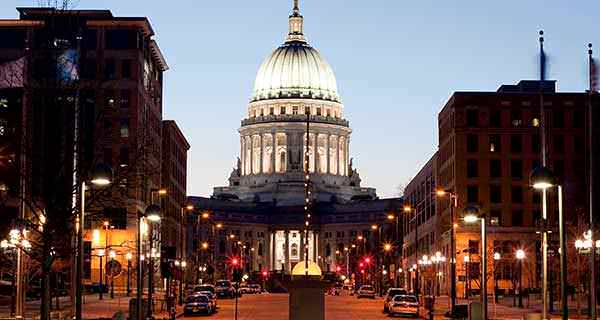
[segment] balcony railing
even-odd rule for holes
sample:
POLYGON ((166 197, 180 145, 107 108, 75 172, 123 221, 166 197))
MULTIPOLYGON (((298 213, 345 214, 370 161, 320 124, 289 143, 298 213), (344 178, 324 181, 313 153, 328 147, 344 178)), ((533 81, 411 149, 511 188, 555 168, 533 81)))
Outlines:
MULTIPOLYGON (((262 123, 277 122, 306 122, 306 115, 267 115, 265 116, 259 116, 251 118, 244 119, 241 121, 241 125, 244 126, 262 123)), ((326 116, 310 115, 310 122, 331 124, 349 127, 349 121, 344 119, 326 116)))

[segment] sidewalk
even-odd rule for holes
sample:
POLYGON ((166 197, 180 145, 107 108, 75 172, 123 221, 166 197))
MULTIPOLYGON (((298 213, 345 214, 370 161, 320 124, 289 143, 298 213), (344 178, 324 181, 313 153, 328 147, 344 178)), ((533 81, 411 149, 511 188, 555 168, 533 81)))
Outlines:
MULTIPOLYGON (((497 304, 495 302, 493 296, 488 296, 488 319, 521 319, 528 314, 535 313, 541 313, 542 307, 541 300, 537 299, 523 299, 523 308, 513 307, 513 296, 500 298, 497 304)), ((443 319, 445 314, 450 308, 450 300, 448 296, 437 296, 435 300, 434 314, 436 319, 443 319)), ((569 299, 568 303, 569 309, 569 319, 588 319, 587 312, 587 299, 581 299, 585 302, 581 306, 581 317, 578 316, 577 304, 576 300, 569 299)), ((554 306, 554 311, 550 315, 551 319, 560 319, 560 306, 559 302, 555 301, 554 306)), ((479 301, 479 296, 474 296, 470 300, 462 299, 457 299, 457 304, 467 304, 470 302, 479 301)), ((518 296, 515 300, 518 306, 518 296)))
MULTIPOLYGON (((106 293, 101 301, 97 294, 89 294, 83 296, 83 318, 92 320, 97 319, 110 319, 119 311, 123 313, 126 319, 128 317, 129 309, 129 302, 132 297, 127 297, 123 295, 115 295, 113 300, 106 293)), ((71 319, 72 315, 71 302, 69 297, 60 297, 60 310, 51 310, 57 319, 71 319)), ((40 300, 28 300, 25 306, 25 319, 35 319, 39 317, 40 304, 40 300)), ((155 311, 153 314, 156 319, 169 319, 168 309, 159 302, 155 300, 155 311)), ((10 318, 10 313, 9 306, 0 306, 0 318, 10 318)), ((183 306, 177 306, 176 316, 179 317, 183 315, 183 306)), ((55 307, 55 297, 52 301, 52 306, 55 307)))

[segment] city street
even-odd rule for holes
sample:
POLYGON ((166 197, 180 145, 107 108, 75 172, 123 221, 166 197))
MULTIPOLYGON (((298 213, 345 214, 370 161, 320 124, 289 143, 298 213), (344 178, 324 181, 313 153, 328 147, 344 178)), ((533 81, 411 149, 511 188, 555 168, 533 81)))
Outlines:
MULTIPOLYGON (((246 295, 238 301, 238 319, 257 320, 281 320, 288 319, 288 300, 289 296, 286 294, 262 294, 258 295, 246 295)), ((389 318, 382 311, 382 299, 378 298, 374 300, 368 299, 358 299, 353 296, 341 295, 343 296, 326 296, 326 319, 384 319, 389 318)), ((209 319, 233 319, 235 300, 219 300, 219 311, 209 319)), ((197 318, 205 318, 207 317, 201 316, 197 318)), ((191 319, 193 317, 185 317, 191 319)))

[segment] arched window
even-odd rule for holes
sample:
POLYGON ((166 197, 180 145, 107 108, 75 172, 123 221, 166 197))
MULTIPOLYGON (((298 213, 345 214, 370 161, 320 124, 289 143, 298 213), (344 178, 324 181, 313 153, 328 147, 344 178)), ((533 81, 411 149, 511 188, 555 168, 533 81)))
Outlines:
POLYGON ((264 147, 263 152, 263 172, 266 173, 272 173, 272 161, 271 159, 273 151, 273 138, 271 134, 265 134, 263 137, 263 143, 264 147))
POLYGON ((277 143, 277 151, 276 172, 285 172, 287 169, 287 138, 285 133, 279 133, 276 135, 277 143))

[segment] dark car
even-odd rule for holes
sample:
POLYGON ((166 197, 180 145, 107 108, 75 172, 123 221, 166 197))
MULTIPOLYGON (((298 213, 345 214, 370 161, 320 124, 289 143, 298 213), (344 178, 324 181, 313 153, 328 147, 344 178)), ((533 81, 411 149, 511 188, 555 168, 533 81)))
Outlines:
POLYGON ((385 314, 386 313, 388 312, 388 305, 390 301, 394 296, 399 295, 406 295, 408 291, 403 288, 389 288, 387 291, 386 295, 383 302, 384 306, 383 310, 385 314))
POLYGON ((207 295, 195 295, 189 296, 186 300, 184 307, 184 314, 185 316, 197 314, 204 314, 209 315, 215 312, 214 306, 212 302, 207 295))
POLYGON ((220 280, 216 282, 215 286, 215 290, 218 298, 235 298, 236 293, 236 289, 233 287, 232 283, 228 280, 220 280))

